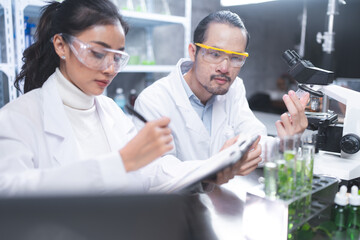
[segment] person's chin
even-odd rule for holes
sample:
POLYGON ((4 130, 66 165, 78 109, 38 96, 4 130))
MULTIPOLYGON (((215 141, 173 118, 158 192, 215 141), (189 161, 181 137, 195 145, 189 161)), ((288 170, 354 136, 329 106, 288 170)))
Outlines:
POLYGON ((98 96, 104 93, 105 88, 98 88, 94 89, 91 89, 93 90, 88 93, 87 94, 87 95, 94 96, 98 96))
POLYGON ((228 91, 228 89, 221 89, 223 90, 218 90, 213 92, 214 95, 225 95, 228 91))
POLYGON ((227 83, 226 86, 222 85, 223 86, 219 87, 216 89, 214 94, 217 95, 223 95, 227 93, 229 89, 229 87, 230 87, 227 83))

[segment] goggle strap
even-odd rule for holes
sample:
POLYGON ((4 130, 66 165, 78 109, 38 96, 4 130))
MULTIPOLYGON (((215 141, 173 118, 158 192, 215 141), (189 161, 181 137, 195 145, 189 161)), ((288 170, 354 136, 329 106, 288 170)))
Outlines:
POLYGON ((247 57, 250 55, 247 52, 241 53, 228 50, 217 48, 205 45, 206 44, 196 43, 195 44, 195 45, 200 47, 203 48, 207 49, 211 49, 223 52, 230 54, 242 55, 243 56, 247 57))

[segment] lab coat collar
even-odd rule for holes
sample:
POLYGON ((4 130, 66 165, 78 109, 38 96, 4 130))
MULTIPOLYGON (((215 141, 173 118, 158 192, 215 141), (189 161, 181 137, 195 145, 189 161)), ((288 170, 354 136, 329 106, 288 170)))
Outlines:
POLYGON ((96 96, 95 98, 95 102, 96 108, 98 112, 101 123, 105 132, 106 138, 107 136, 108 141, 111 151, 115 151, 118 150, 118 145, 119 139, 117 139, 114 133, 115 122, 112 116, 109 115, 101 106, 101 96, 96 96))
POLYGON ((182 83, 181 78, 183 77, 182 64, 185 64, 190 67, 193 66, 189 63, 190 59, 180 59, 176 67, 175 71, 171 72, 173 76, 169 77, 175 81, 171 85, 174 96, 175 103, 185 119, 192 119, 192 121, 186 121, 186 127, 200 134, 200 135, 210 137, 210 133, 206 129, 202 121, 191 105, 190 101, 182 83))
MULTIPOLYGON (((57 89, 56 76, 54 73, 44 84, 42 88, 43 96, 44 122, 44 130, 49 141, 54 142, 54 157, 60 164, 68 161, 73 161, 74 156, 78 156, 77 146, 74 133, 73 132, 71 124, 66 115, 64 107, 57 89)), ((104 128, 105 133, 108 139, 109 144, 112 151, 118 150, 118 143, 119 141, 113 133, 115 122, 109 113, 105 112, 101 106, 102 103, 101 98, 103 96, 96 96, 95 99, 96 108, 98 112, 100 120, 104 128)))
POLYGON ((59 94, 57 89, 56 80, 56 75, 54 74, 49 77, 49 78, 43 85, 42 89, 43 97, 44 125, 44 129, 47 140, 47 142, 52 143, 47 146, 42 147, 53 147, 49 150, 54 153, 53 156, 57 162, 61 165, 68 163, 74 160, 74 158, 78 158, 78 153, 77 146, 74 134, 70 122, 67 117, 59 94))
POLYGON ((193 109, 192 108, 190 101, 184 101, 184 99, 188 99, 188 98, 187 94, 183 85, 182 86, 181 78, 183 78, 183 71, 187 72, 191 68, 192 64, 190 59, 189 59, 184 58, 179 60, 176 66, 176 69, 170 74, 174 75, 174 76, 170 78, 176 80, 172 86, 173 87, 172 91, 174 95, 175 102, 177 106, 189 109, 193 109), (189 69, 186 70, 181 67, 184 63, 189 69))
POLYGON ((63 138, 66 136, 70 135, 72 127, 69 121, 66 116, 62 101, 58 92, 56 84, 56 75, 54 74, 49 77, 49 78, 43 85, 42 89, 43 95, 44 122, 44 128, 45 132, 53 134, 63 138))
MULTIPOLYGON (((191 59, 184 58, 179 60, 177 64, 176 69, 172 74, 175 76, 170 79, 176 79, 172 85, 173 89, 172 90, 177 107, 181 110, 183 115, 184 115, 184 119, 194 119, 194 115, 196 115, 196 121, 188 122, 186 123, 187 127, 201 134, 206 134, 210 136, 203 123, 201 119, 200 119, 191 105, 190 101, 184 101, 184 99, 188 99, 188 96, 182 84, 181 79, 183 77, 183 73, 189 71, 192 66, 191 59)), ((226 95, 219 95, 215 97, 213 105, 212 123, 211 130, 211 135, 215 134, 216 129, 221 129, 220 126, 226 122, 227 116, 226 109, 225 111, 226 105, 223 101, 226 101, 226 95)))

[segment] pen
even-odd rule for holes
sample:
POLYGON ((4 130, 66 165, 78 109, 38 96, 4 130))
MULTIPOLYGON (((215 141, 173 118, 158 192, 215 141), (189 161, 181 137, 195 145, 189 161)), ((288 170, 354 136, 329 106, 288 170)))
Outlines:
POLYGON ((140 120, 144 122, 145 123, 147 123, 147 120, 139 113, 131 106, 127 104, 126 103, 126 107, 125 105, 127 111, 131 114, 132 114, 140 120))

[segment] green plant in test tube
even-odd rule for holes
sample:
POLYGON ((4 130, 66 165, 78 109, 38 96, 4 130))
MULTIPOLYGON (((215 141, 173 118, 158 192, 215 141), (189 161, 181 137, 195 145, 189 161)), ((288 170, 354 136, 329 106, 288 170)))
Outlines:
POLYGON ((287 161, 291 160, 295 158, 295 152, 291 150, 288 150, 284 151, 284 159, 287 161))
POLYGON ((296 155, 295 151, 291 150, 286 150, 284 153, 284 158, 286 162, 287 168, 287 183, 288 193, 288 197, 291 198, 296 189, 296 166, 296 160, 295 155, 296 155))
POLYGON ((304 190, 306 189, 305 180, 305 161, 303 157, 302 156, 298 156, 296 160, 296 193, 297 195, 301 195, 303 191, 304 190))
POLYGON ((296 214, 297 210, 297 201, 292 201, 288 206, 288 229, 289 233, 292 232, 294 232, 294 226, 298 223, 298 219, 296 214))
MULTIPOLYGON (((295 196, 300 196, 304 193, 306 189, 305 182, 305 176, 304 178, 305 172, 305 162, 303 157, 301 148, 300 147, 296 156, 296 177, 295 186, 296 190, 295 192, 295 196)), ((296 217, 299 221, 303 218, 305 214, 304 207, 306 203, 306 199, 305 196, 304 196, 297 200, 296 209, 296 217)))
POLYGON ((310 215, 311 211, 311 210, 312 194, 308 194, 305 198, 304 213, 306 218, 307 217, 310 215))
POLYGON ((312 191, 313 171, 314 159, 315 149, 314 145, 306 144, 307 145, 303 145, 302 149, 304 162, 305 166, 305 170, 304 173, 306 190, 308 191, 312 191))
POLYGON ((280 199, 286 199, 288 195, 289 190, 287 180, 288 182, 288 175, 286 161, 282 159, 280 159, 276 161, 277 167, 277 175, 278 173, 277 182, 277 195, 278 195, 280 199))
POLYGON ((295 190, 295 178, 294 180, 296 173, 296 161, 297 147, 296 145, 298 141, 298 136, 289 136, 283 138, 282 141, 283 158, 286 160, 288 168, 288 173, 290 188, 291 190, 295 190))

